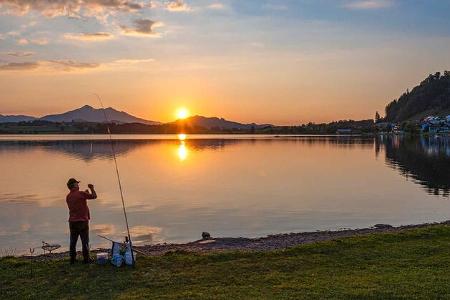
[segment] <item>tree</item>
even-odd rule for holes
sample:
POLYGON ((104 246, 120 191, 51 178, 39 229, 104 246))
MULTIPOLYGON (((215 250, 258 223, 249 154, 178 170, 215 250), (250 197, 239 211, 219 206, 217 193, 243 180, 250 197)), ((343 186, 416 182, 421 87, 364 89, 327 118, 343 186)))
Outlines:
POLYGON ((379 123, 381 120, 380 113, 379 115, 378 111, 376 111, 375 118, 375 123, 379 123))
POLYGON ((386 114, 384 120, 392 122, 400 122, 408 120, 414 120, 422 117, 424 113, 440 115, 450 110, 450 71, 443 71, 444 76, 439 72, 429 75, 420 85, 415 87, 411 90, 408 90, 396 100, 393 101, 388 104, 385 109, 386 114))

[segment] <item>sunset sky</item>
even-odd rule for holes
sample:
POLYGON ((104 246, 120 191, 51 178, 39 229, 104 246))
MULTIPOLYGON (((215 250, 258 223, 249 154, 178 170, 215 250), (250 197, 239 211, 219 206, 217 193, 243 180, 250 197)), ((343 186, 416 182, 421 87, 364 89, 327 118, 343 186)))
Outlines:
POLYGON ((173 120, 178 107, 187 107, 192 114, 222 117, 236 121, 281 124, 294 124, 349 119, 373 118, 376 110, 383 111, 386 103, 417 84, 430 73, 450 69, 450 0, 198 0, 174 1, 112 0, 0 0, 0 114, 26 114, 38 116, 66 111, 86 104, 99 107, 93 93, 100 94, 107 105, 143 118, 164 122, 173 120))

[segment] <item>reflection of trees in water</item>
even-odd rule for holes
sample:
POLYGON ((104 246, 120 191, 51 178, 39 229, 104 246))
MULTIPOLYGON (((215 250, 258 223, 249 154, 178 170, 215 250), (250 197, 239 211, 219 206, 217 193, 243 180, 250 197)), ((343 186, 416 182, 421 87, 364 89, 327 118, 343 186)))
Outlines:
MULTIPOLYGON (((264 138, 246 138, 244 135, 243 138, 232 139, 228 138, 196 139, 185 139, 185 145, 188 149, 193 151, 212 150, 219 150, 231 145, 242 144, 257 144, 286 143, 292 143, 306 145, 315 145, 319 144, 328 145, 339 147, 373 147, 373 139, 358 138, 350 137, 322 137, 314 136, 292 137, 264 138)), ((0 152, 21 151, 25 152, 37 149, 54 152, 60 152, 77 159, 88 161, 96 159, 111 159, 111 143, 107 140, 61 140, 59 141, 4 141, 0 142, 0 152)), ((176 139, 166 140, 133 140, 114 140, 113 142, 115 151, 118 156, 125 155, 134 150, 142 147, 161 144, 168 144, 178 148, 180 141, 176 139)))
MULTIPOLYGON (((108 140, 62 140, 60 141, 4 141, 0 142, 0 152, 25 152, 39 149, 52 152, 59 152, 74 158, 88 161, 96 159, 112 159, 111 142, 108 140)), ((114 150, 118 156, 126 155, 130 152, 139 148, 152 145, 167 144, 177 147, 179 144, 179 140, 113 140, 114 150)), ((198 139, 200 140, 186 140, 186 146, 193 150, 216 149, 221 149, 228 145, 235 144, 244 140, 233 140, 229 139, 216 140, 198 139)))
POLYGON ((429 194, 449 196, 450 192, 450 139, 446 138, 411 138, 396 136, 385 137, 376 139, 376 148, 379 152, 380 146, 383 145, 386 153, 386 159, 387 165, 397 170, 404 176, 408 178, 410 177, 420 184, 425 187, 429 194))
MULTIPOLYGON (((108 140, 86 141, 77 140, 75 141, 16 141, 0 142, 0 152, 5 151, 25 152, 37 149, 53 152, 60 152, 74 158, 89 161, 95 159, 107 159, 112 158, 111 144, 108 140)), ((133 143, 118 141, 114 141, 114 147, 117 155, 122 155, 127 153, 137 146, 133 143)))
POLYGON ((306 145, 328 145, 333 147, 346 148, 372 148, 374 143, 374 139, 370 137, 356 136, 316 136, 312 135, 310 136, 301 136, 289 138, 280 136, 282 137, 278 138, 284 141, 306 145))

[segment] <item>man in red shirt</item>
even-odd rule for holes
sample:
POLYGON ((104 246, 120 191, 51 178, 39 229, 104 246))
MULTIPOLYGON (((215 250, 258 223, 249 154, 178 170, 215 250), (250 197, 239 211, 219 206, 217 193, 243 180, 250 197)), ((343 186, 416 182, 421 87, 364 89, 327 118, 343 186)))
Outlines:
POLYGON ((88 185, 90 192, 87 190, 83 192, 79 190, 79 181, 71 177, 66 184, 70 191, 66 198, 66 202, 68 206, 69 210, 70 245, 70 263, 74 264, 76 260, 76 246, 78 239, 79 235, 82 243, 83 263, 89 263, 89 225, 90 215, 87 203, 87 199, 96 199, 97 195, 93 185, 88 183, 88 185))

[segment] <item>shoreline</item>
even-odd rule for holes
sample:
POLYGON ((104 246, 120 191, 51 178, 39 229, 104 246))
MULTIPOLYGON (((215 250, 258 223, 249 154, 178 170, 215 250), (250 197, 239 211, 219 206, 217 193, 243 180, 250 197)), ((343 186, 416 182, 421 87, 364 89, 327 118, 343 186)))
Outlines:
MULTIPOLYGON (((199 252, 175 251, 159 256, 144 256, 138 254, 136 267, 117 268, 109 264, 102 266, 95 264, 85 265, 81 263, 70 265, 67 256, 59 259, 44 258, 40 259, 13 257, 0 258, 0 282, 4 283, 0 289, 0 294, 6 299, 57 299, 76 298, 85 299, 88 294, 90 299, 204 299, 209 298, 224 299, 408 299, 412 296, 419 299, 449 298, 450 292, 450 270, 448 246, 450 242, 450 221, 447 222, 373 229, 345 230, 328 232, 334 241, 311 243, 283 250, 267 251, 221 251, 199 252), (344 238, 351 232, 353 237, 344 238)), ((286 239, 286 235, 278 235, 257 239, 249 239, 253 244, 261 240, 265 242, 276 237, 286 239)), ((309 236, 328 233, 324 231, 318 233, 302 233, 309 236)))
MULTIPOLYGON (((372 227, 357 229, 348 229, 331 231, 327 230, 323 231, 305 232, 277 234, 254 238, 232 237, 212 237, 208 239, 202 239, 186 243, 163 243, 152 245, 133 246, 140 256, 161 256, 169 253, 178 252, 201 254, 228 251, 266 251, 281 250, 301 245, 334 240, 344 238, 384 233, 397 233, 413 229, 443 225, 450 225, 450 220, 440 222, 416 224, 399 226, 395 227, 388 224, 377 224, 372 227)), ((40 260, 54 260, 66 258, 70 252, 66 251, 57 253, 36 255, 38 256, 23 255, 18 257, 37 259, 40 260)), ((91 250, 91 253, 109 252, 110 248, 100 248, 91 250)))

